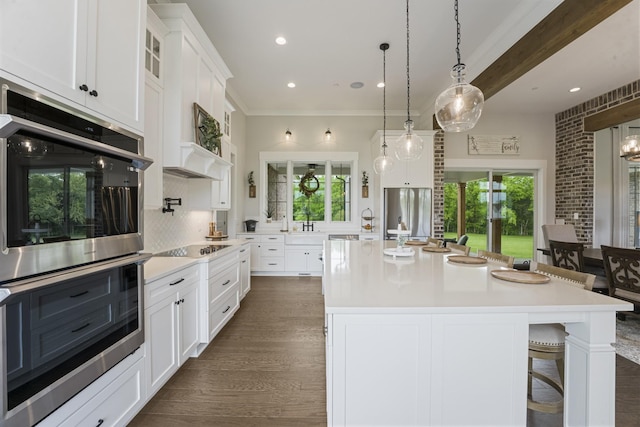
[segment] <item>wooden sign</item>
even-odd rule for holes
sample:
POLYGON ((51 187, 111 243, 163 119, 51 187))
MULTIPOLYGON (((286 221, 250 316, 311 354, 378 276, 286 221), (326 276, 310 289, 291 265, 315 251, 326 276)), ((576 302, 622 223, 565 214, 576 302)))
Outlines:
POLYGON ((520 146, 519 145, 519 137, 506 135, 468 135, 468 155, 519 155, 520 146))

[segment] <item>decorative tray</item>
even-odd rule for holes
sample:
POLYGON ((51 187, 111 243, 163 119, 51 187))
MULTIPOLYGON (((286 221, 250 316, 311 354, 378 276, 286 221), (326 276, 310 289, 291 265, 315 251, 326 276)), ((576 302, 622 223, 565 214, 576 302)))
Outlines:
POLYGON ((398 250, 397 248, 388 248, 383 250, 383 254, 391 256, 397 257, 395 256, 404 257, 412 256, 416 253, 415 252, 412 248, 406 248, 402 250, 398 250))
POLYGON ((421 251, 429 252, 440 253, 444 253, 451 252, 451 249, 446 247, 427 246, 423 246, 421 251))
POLYGON ((462 255, 452 255, 448 257, 448 261, 454 263, 474 265, 481 265, 487 263, 487 259, 479 257, 475 257, 462 255))
POLYGON ((205 236, 206 239, 219 240, 225 239, 228 238, 228 235, 214 236, 208 235, 210 236, 205 236))
POLYGON ((499 279, 512 282, 530 284, 543 284, 548 282, 551 280, 548 276, 538 273, 529 271, 509 270, 492 270, 491 275, 499 279))
POLYGON ((415 240, 409 240, 405 242, 405 245, 407 245, 422 246, 427 245, 427 242, 423 241, 415 240))

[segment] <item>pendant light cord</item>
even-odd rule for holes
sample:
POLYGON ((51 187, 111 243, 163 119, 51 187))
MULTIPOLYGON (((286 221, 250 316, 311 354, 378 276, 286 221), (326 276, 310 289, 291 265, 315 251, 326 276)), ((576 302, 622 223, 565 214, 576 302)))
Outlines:
POLYGON ((461 63, 460 45, 461 39, 461 28, 459 20, 459 15, 458 0, 455 0, 454 7, 454 14, 456 25, 456 49, 457 63, 453 68, 458 70, 465 65, 461 63))
POLYGON ((385 46, 381 44, 381 48, 383 51, 383 146, 382 144, 383 150, 383 156, 387 157, 386 156, 387 143, 386 142, 386 49, 388 49, 388 44, 385 46))
POLYGON ((410 74, 409 47, 410 43, 409 28, 409 0, 406 0, 406 38, 407 42, 406 44, 407 56, 406 54, 407 60, 406 66, 407 84, 407 122, 411 121, 410 116, 410 74))

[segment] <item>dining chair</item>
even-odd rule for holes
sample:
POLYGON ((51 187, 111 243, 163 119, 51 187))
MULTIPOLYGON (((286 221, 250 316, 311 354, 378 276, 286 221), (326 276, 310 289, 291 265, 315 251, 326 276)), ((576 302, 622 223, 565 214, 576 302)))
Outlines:
POLYGON ((465 255, 469 254, 471 248, 469 246, 461 245, 454 243, 448 243, 447 246, 451 251, 453 253, 465 255))
POLYGON ((552 240, 568 242, 578 242, 577 235, 576 236, 575 228, 573 224, 546 224, 542 225, 542 229, 545 246, 545 248, 549 248, 549 241, 552 240))
MULTIPOLYGON (((640 250, 614 247, 601 245, 605 274, 608 280, 609 290, 609 296, 625 300, 634 304, 634 311, 639 311, 640 307, 640 250)), ((624 313, 619 313, 618 318, 625 319, 624 313)))
POLYGON ((426 242, 428 247, 429 246, 442 247, 443 245, 443 240, 431 237, 427 237, 426 242))
POLYGON ((584 253, 584 246, 582 243, 574 242, 567 242, 555 240, 549 240, 549 246, 553 266, 564 268, 570 270, 584 272, 585 265, 583 251, 584 253))
POLYGON ((509 268, 512 268, 514 264, 514 257, 494 252, 483 250, 478 250, 478 256, 487 259, 488 262, 490 262, 504 265, 509 268))
MULTIPOLYGON (((549 240, 549 246, 551 259, 554 266, 563 268, 569 270, 584 272, 593 274, 592 271, 587 270, 584 257, 584 247, 583 243, 575 242, 569 242, 553 240, 549 240)), ((593 289, 601 293, 605 292, 609 288, 608 280, 601 276, 596 275, 593 289)), ((596 268, 591 270, 598 270, 596 268)))
MULTIPOLYGON (((564 363, 565 341, 566 333, 563 324, 531 324, 529 328, 528 373, 527 404, 528 409, 546 413, 560 413, 563 409, 564 383, 564 363), (543 401, 534 399, 532 393, 532 384, 534 377, 552 387, 560 394, 561 398, 555 401, 543 401), (533 370, 534 359, 554 360, 557 368, 559 378, 557 379, 545 373, 533 370)), ((574 286, 582 289, 591 290, 596 277, 591 274, 563 268, 546 264, 533 262, 531 266, 531 271, 553 278, 560 279, 569 286, 574 286)))

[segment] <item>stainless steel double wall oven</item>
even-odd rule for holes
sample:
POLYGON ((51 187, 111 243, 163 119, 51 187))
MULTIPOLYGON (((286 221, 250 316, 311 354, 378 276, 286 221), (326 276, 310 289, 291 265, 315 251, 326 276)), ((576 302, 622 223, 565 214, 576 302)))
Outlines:
POLYGON ((143 156, 143 141, 141 137, 89 116, 8 81, 0 80, 0 332, 2 336, 0 395, 2 406, 1 426, 34 425, 140 346, 144 340, 142 307, 143 287, 143 264, 149 256, 143 254, 142 215, 143 171, 152 161, 143 156))

